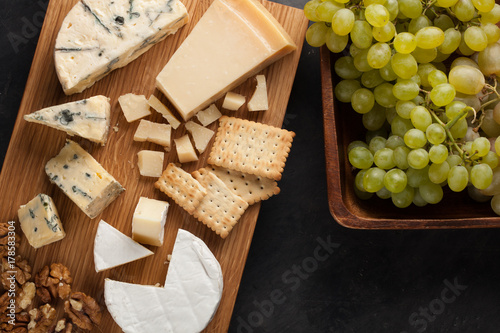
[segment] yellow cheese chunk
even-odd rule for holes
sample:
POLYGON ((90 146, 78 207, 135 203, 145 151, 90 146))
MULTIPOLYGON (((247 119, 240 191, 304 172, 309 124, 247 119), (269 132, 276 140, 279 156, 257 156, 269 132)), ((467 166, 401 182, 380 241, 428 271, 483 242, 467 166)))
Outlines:
POLYGON ((200 154, 205 151, 208 144, 213 136, 215 132, 207 128, 195 123, 192 121, 188 121, 185 125, 186 129, 191 133, 196 148, 200 154))
POLYGON ((148 104, 165 118, 174 129, 177 129, 180 124, 180 122, 173 114, 156 96, 152 95, 151 95, 148 101, 148 104))
POLYGON ((197 118, 203 126, 207 126, 220 118, 222 115, 221 113, 215 104, 211 104, 208 108, 202 111, 199 111, 196 115, 197 118))
POLYGON ((140 243, 156 246, 160 246, 163 244, 164 234, 164 227, 166 219, 169 205, 168 202, 142 197, 140 198, 133 215, 132 228, 132 239, 140 243))
POLYGON ((171 126, 167 124, 157 123, 141 119, 138 127, 135 132, 133 140, 135 141, 142 142, 148 141, 149 142, 155 143, 164 147, 170 149, 171 143, 171 126))
POLYGON ((266 80, 264 75, 256 75, 257 84, 256 88, 252 96, 247 105, 249 111, 264 111, 269 108, 268 103, 267 87, 266 80))
POLYGON ((155 151, 143 150, 138 153, 138 165, 141 176, 154 177, 160 177, 163 171, 164 153, 155 151))
POLYGON ((177 154, 179 159, 180 163, 185 163, 199 160, 189 138, 187 134, 182 137, 174 140, 176 147, 177 154))
POLYGON ((222 108, 233 111, 237 111, 245 102, 245 97, 239 94, 232 92, 228 92, 225 97, 222 107, 222 108))
POLYGON ((137 95, 130 93, 129 94, 123 95, 118 98, 119 103, 122 109, 124 115, 126 119, 129 123, 145 117, 151 114, 148 103, 144 95, 137 95))

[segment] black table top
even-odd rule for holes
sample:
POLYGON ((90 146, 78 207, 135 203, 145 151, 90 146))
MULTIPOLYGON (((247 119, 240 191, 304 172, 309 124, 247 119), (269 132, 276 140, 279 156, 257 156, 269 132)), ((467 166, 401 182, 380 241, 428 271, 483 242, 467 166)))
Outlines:
MULTIPOLYGON (((318 50, 304 45, 284 124, 285 128, 297 133, 280 185, 281 193, 263 203, 239 291, 229 331, 239 333, 270 332, 500 332, 500 229, 468 230, 364 231, 347 229, 337 224, 329 212, 327 195, 318 50)), ((0 162, 3 162, 21 100, 48 0, 0 0, 0 162)), ((280 0, 276 2, 302 8, 307 0, 280 0)), ((5 201, 9 196, 1 194, 5 201)))

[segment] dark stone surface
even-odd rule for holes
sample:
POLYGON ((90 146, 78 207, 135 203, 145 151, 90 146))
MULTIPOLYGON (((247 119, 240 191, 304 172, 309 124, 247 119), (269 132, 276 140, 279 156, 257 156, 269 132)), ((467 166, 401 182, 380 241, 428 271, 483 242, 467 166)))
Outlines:
MULTIPOLYGON (((369 231, 349 230, 338 225, 328 211, 324 157, 318 50, 304 46, 284 125, 288 129, 297 133, 280 186, 281 194, 263 203, 232 318, 230 332, 368 332, 500 332, 500 231, 496 229, 485 230, 399 231, 369 231)), ((7 148, 35 49, 41 20, 47 0, 0 0, 0 158, 2 162, 7 148)), ((301 8, 307 0, 281 0, 277 2, 301 8)), ((0 195, 8 201, 8 193, 0 195)))

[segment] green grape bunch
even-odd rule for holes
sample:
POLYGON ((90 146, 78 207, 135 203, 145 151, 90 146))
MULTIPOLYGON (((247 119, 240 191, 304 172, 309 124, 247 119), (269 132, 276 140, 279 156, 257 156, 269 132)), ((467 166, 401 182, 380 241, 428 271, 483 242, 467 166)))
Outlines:
POLYGON ((313 47, 326 46, 331 52, 339 54, 333 68, 340 79, 335 85, 334 94, 336 99, 351 106, 352 112, 360 114, 366 133, 365 139, 352 142, 347 148, 348 160, 356 174, 353 186, 357 195, 364 200, 374 196, 391 200, 396 207, 404 208, 413 204, 419 207, 440 202, 446 192, 467 191, 474 200, 481 201, 490 200, 493 211, 500 216, 500 88, 496 82, 500 73, 500 5, 491 0, 311 0, 304 5, 304 14, 312 22, 306 33, 306 41, 313 47))

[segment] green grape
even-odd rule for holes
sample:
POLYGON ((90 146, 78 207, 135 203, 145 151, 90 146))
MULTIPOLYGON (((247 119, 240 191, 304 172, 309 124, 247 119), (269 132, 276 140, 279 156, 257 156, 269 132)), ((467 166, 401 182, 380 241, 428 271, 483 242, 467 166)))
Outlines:
POLYGON ((386 0, 364 0, 363 2, 365 7, 373 4, 377 4, 384 5, 386 2, 386 0))
POLYGON ((342 36, 348 35, 354 27, 355 17, 354 13, 350 10, 346 8, 343 8, 334 13, 332 20, 332 24, 331 26, 333 30, 337 35, 342 36))
POLYGON ((458 155, 450 154, 447 159, 447 163, 449 164, 450 168, 454 166, 459 165, 462 163, 462 158, 458 155))
MULTIPOLYGON (((396 28, 396 33, 408 32, 408 28, 409 24, 406 20, 406 18, 401 18, 403 19, 398 20, 395 26, 396 28)), ((398 15, 398 17, 402 15, 400 12, 398 15)))
POLYGON ((385 174, 384 179, 384 185, 386 189, 393 193, 397 193, 402 192, 405 188, 407 184, 407 177, 405 172, 399 169, 391 169, 385 174))
POLYGON ((437 62, 442 63, 449 58, 450 58, 451 54, 445 54, 437 50, 437 54, 433 61, 433 62, 437 62))
POLYGON ((482 157, 487 155, 487 154, 490 150, 490 142, 487 138, 483 137, 480 137, 475 139, 472 143, 472 153, 479 157, 482 157))
POLYGON ((395 32, 396 30, 394 25, 392 22, 388 22, 387 24, 382 27, 375 27, 372 29, 373 37, 376 40, 380 42, 389 42, 395 36, 395 32))
POLYGON ((405 16, 409 18, 415 18, 421 15, 423 8, 422 3, 418 0, 399 0, 399 11, 405 16))
POLYGON ((444 31, 444 39, 442 44, 438 47, 438 51, 444 54, 450 54, 456 51, 458 48, 461 42, 462 38, 460 31, 459 31, 454 28, 450 28, 444 31))
POLYGON ((399 146, 394 149, 394 161, 396 165, 396 167, 403 170, 408 169, 409 165, 407 161, 407 156, 410 151, 411 150, 407 147, 403 146, 399 146))
POLYGON ((419 149, 414 149, 410 151, 407 157, 409 166, 415 169, 421 169, 425 167, 429 164, 429 157, 428 153, 425 149, 421 148, 417 148, 419 149))
POLYGON ((449 172, 448 175, 448 185, 451 190, 455 192, 460 192, 465 189, 467 185, 469 180, 468 171, 464 166, 460 165, 456 165, 452 167, 451 167, 449 172))
POLYGON ((395 53, 391 59, 391 64, 392 68, 396 74, 401 78, 405 79, 409 79, 417 73, 418 67, 417 63, 415 59, 411 54, 407 54, 395 53))
POLYGON ((307 19, 314 22, 317 22, 322 21, 317 17, 316 12, 316 8, 321 4, 321 0, 313 0, 307 2, 304 7, 304 13, 307 19))
POLYGON ((444 83, 448 83, 448 81, 447 77, 445 73, 437 69, 432 71, 428 74, 428 80, 431 87, 435 87, 440 84, 444 83))
POLYGON ((355 186, 354 190, 356 197, 357 197, 362 200, 368 200, 372 198, 374 194, 365 191, 361 191, 356 187, 355 186))
POLYGON ((483 24, 489 23, 493 24, 497 24, 500 20, 500 5, 495 3, 495 4, 492 10, 488 12, 480 12, 480 22, 483 24))
POLYGON ((436 144, 438 145, 433 145, 429 150, 429 158, 431 162, 439 164, 443 163, 447 160, 448 156, 448 150, 446 146, 442 144, 436 144))
POLYGON ((383 188, 376 192, 376 194, 379 198, 383 199, 387 199, 391 198, 391 192, 387 189, 384 186, 383 188))
MULTIPOLYGON (((453 119, 467 107, 467 106, 464 102, 460 101, 452 101, 452 102, 448 104, 445 108, 445 113, 447 117, 449 120, 453 119)), ((467 115, 467 113, 465 113, 461 118, 461 119, 465 119, 467 115)))
POLYGON ((448 83, 442 83, 440 84, 439 84, 431 90, 430 94, 430 98, 433 103, 437 106, 444 106, 452 102, 456 95, 456 92, 454 86, 448 83))
POLYGON ((418 47, 424 49, 431 49, 436 48, 442 44, 444 40, 444 32, 440 29, 436 27, 428 26, 430 27, 425 27, 419 30, 415 35, 416 42, 418 47))
POLYGON ((335 53, 339 53, 343 51, 346 47, 349 40, 349 36, 340 36, 335 33, 332 29, 329 29, 326 34, 326 45, 331 52, 335 53))
POLYGON ((473 50, 478 52, 483 50, 487 47, 488 43, 488 38, 484 30, 479 27, 475 26, 470 26, 465 30, 463 38, 468 47, 473 50))
POLYGON ((404 190, 398 193, 392 193, 392 201, 395 206, 399 208, 405 208, 411 205, 411 202, 412 204, 415 193, 415 189, 409 186, 406 186, 404 190))
POLYGON ((431 20, 426 16, 425 15, 421 15, 411 20, 408 26, 407 32, 408 32, 414 35, 421 29, 427 27, 431 26, 432 24, 431 20))
POLYGON ((496 24, 486 23, 481 26, 487 37, 487 41, 488 45, 494 45, 499 39, 500 41, 500 28, 496 24))
POLYGON ((365 18, 369 24, 373 26, 374 27, 382 27, 388 23, 389 21, 389 11, 383 5, 379 4, 371 4, 365 7, 365 18))
POLYGON ((373 69, 368 62, 367 57, 369 49, 362 49, 353 59, 355 68, 361 72, 365 72, 370 71, 373 69))
POLYGON ((350 0, 333 0, 336 2, 344 4, 348 3, 350 0))
POLYGON ((437 184, 441 184, 447 181, 450 168, 450 166, 446 161, 442 163, 434 163, 429 167, 428 174, 429 178, 431 182, 437 184))
POLYGON ((410 114, 412 109, 416 107, 416 104, 412 101, 403 101, 401 100, 396 103, 396 111, 399 116, 405 119, 410 119, 410 114))
POLYGON ((323 22, 318 22, 314 23, 307 29, 306 34, 306 39, 307 43, 313 47, 319 47, 325 44, 326 42, 326 34, 328 30, 332 30, 330 28, 326 26, 323 22))
MULTIPOLYGON (((383 127, 375 131, 367 131, 365 135, 365 141, 367 142, 371 142, 372 139, 376 137, 382 137, 384 140, 385 143, 388 133, 386 128, 383 127)), ((382 148, 386 147, 384 142, 384 147, 380 147, 382 148)))
POLYGON ((386 146, 386 147, 394 150, 395 149, 398 147, 403 146, 405 146, 404 139, 401 137, 397 135, 391 135, 388 139, 387 137, 386 146))
POLYGON ((386 110, 377 104, 375 104, 373 108, 362 116, 362 122, 363 124, 366 129, 371 131, 375 131, 381 128, 384 124, 386 119, 385 111, 386 110))
MULTIPOLYGON (((440 145, 446 138, 446 133, 444 128, 440 124, 434 123, 428 126, 426 130, 426 136, 429 142, 434 145, 437 145, 442 146, 440 145)), ((432 159, 431 157, 431 159, 432 162, 437 162, 432 159)))
POLYGON ((393 159, 394 152, 392 149, 388 148, 382 148, 375 153, 374 158, 374 162, 376 166, 382 169, 388 170, 393 168, 395 167, 395 163, 393 159))
MULTIPOLYGON (((399 11, 399 5, 397 0, 388 0, 384 2, 386 3, 382 3, 388 10, 390 15, 389 19, 390 21, 394 21, 398 15, 399 11)), ((366 6, 366 1, 364 1, 365 3, 366 6)))
POLYGON ((375 69, 379 69, 383 67, 388 64, 391 59, 391 50, 388 44, 378 42, 380 43, 373 44, 370 48, 367 54, 367 59, 368 63, 371 67, 375 69))
POLYGON ((489 137, 496 137, 500 135, 500 125, 496 122, 493 119, 493 110, 489 109, 483 111, 484 119, 483 117, 483 122, 481 128, 484 133, 489 137))
POLYGON ((372 33, 372 29, 369 23, 363 20, 356 20, 352 29, 350 35, 352 41, 357 47, 361 49, 365 49, 371 46, 372 42, 373 35, 372 33))
POLYGON ((424 97, 420 95, 419 95, 412 100, 416 105, 424 105, 426 102, 424 97))
POLYGON ((455 15, 457 19, 463 22, 467 22, 473 19, 475 14, 475 10, 474 5, 473 5, 471 0, 458 0, 456 4, 452 7, 452 10, 455 15))
POLYGON ((426 64, 419 64, 418 67, 417 73, 420 78, 421 82, 421 84, 424 88, 428 88, 431 87, 429 82, 428 81, 428 75, 431 71, 436 70, 436 68, 434 64, 428 63, 424 63, 426 64))
POLYGON ((364 147, 355 147, 348 153, 348 157, 349 161, 353 167, 360 169, 367 169, 371 167, 374 161, 374 157, 370 150, 364 147))
POLYGON ((417 187, 414 193, 413 204, 417 206, 418 207, 423 207, 427 205, 428 203, 428 202, 424 200, 420 194, 420 193, 417 187))
POLYGON ((482 162, 490 166, 491 169, 495 169, 499 164, 498 154, 497 156, 496 153, 492 151, 489 151, 486 156, 485 155, 482 159, 482 162))
POLYGON ((464 36, 464 34, 461 34, 461 40, 458 49, 458 53, 459 53, 465 56, 470 56, 476 52, 470 48, 465 41, 464 36))
POLYGON ((409 186, 417 188, 430 181, 428 174, 428 171, 430 167, 428 165, 421 169, 415 169, 410 167, 406 172, 409 186))
POLYGON ((393 87, 393 93, 396 98, 400 100, 409 101, 413 99, 419 94, 420 90, 419 85, 409 78, 408 80, 399 80, 393 87))
POLYGON ((495 141, 494 145, 495 151, 498 156, 500 156, 500 135, 495 141))
POLYGON ((472 67, 463 65, 459 65, 452 68, 448 75, 450 85, 451 84, 455 87, 456 91, 461 93, 470 95, 474 95, 480 92, 483 88, 485 84, 485 80, 484 76, 479 69, 472 67))
POLYGON ((473 166, 470 172, 470 179, 473 186, 481 190, 485 189, 491 185, 493 178, 493 172, 491 168, 488 164, 483 163, 479 164, 473 166))
POLYGON ((384 184, 384 177, 386 173, 385 171, 377 167, 373 167, 369 169, 368 169, 364 175, 363 178, 363 187, 367 192, 374 193, 378 191, 383 188, 384 184))
POLYGON ((349 48, 349 53, 353 58, 360 53, 363 49, 359 48, 354 44, 351 44, 349 48))
POLYGON ((379 70, 373 69, 373 70, 366 72, 363 73, 361 77, 361 83, 367 88, 372 89, 384 82, 386 81, 381 77, 380 72, 379 70))
POLYGON ((448 8, 454 6, 457 2, 459 0, 437 0, 437 5, 441 7, 448 8))
POLYGON ((363 178, 368 169, 362 169, 356 174, 354 184, 355 184, 355 188, 362 192, 366 192, 366 191, 363 186, 363 178))
POLYGON ((396 135, 403 137, 404 137, 404 134, 414 127, 409 119, 404 119, 399 116, 396 116, 393 120, 391 124, 391 132, 396 135))
POLYGON ((361 88, 361 84, 356 80, 341 80, 335 87, 335 97, 340 101, 344 103, 350 103, 354 92, 361 88))
POLYGON ((354 59, 350 56, 346 56, 339 58, 335 63, 334 68, 337 75, 343 79, 355 79, 361 76, 362 74, 354 65, 354 59))
POLYGON ((345 7, 344 6, 344 5, 335 1, 324 1, 316 7, 316 15, 319 20, 326 22, 331 22, 334 14, 339 10, 345 7))
POLYGON ((490 11, 494 8, 495 2, 494 0, 472 0, 472 2, 474 6, 478 11, 483 12, 488 12, 490 11))
POLYGON ((416 43, 415 36, 412 34, 407 32, 403 32, 398 34, 397 34, 394 39, 394 49, 399 53, 404 54, 408 54, 414 51, 416 47, 416 43))
POLYGON ((466 119, 460 119, 454 126, 450 128, 450 132, 455 139, 459 139, 464 138, 467 132, 467 129, 468 127, 466 119))
POLYGON ((367 113, 374 107, 375 100, 374 96, 371 90, 364 88, 360 88, 354 92, 351 98, 351 105, 355 111, 362 114, 367 113))
POLYGON ((389 63, 380 69, 379 68, 380 76, 386 81, 393 81, 397 79, 398 77, 393 70, 392 67, 391 63, 389 61, 389 63))
POLYGON ((450 16, 443 14, 436 17, 433 22, 435 26, 439 28, 443 31, 445 31, 450 28, 454 28, 455 26, 454 22, 453 21, 450 16))
POLYGON ((390 108, 384 108, 385 110, 386 119, 388 124, 392 123, 393 119, 397 116, 397 113, 394 107, 390 108))
POLYGON ((410 115, 410 119, 414 127, 424 132, 425 132, 428 126, 432 124, 432 117, 430 113, 425 107, 421 106, 417 106, 411 111, 410 115))
POLYGON ((411 54, 419 64, 429 63, 435 60, 437 56, 438 52, 437 53, 437 48, 429 49, 424 49, 417 47, 416 48, 411 54))
POLYGON ((374 154, 379 150, 385 148, 386 143, 386 139, 384 137, 378 136, 376 136, 370 140, 369 143, 369 150, 374 154))
POLYGON ((360 140, 356 140, 354 141, 353 141, 349 144, 347 149, 348 153, 353 149, 357 147, 361 147, 368 148, 368 144, 360 140))
POLYGON ((393 94, 392 90, 393 86, 392 84, 386 82, 381 84, 374 89, 374 93, 375 99, 377 103, 384 107, 390 108, 395 106, 397 99, 393 94))
POLYGON ((440 202, 442 200, 443 196, 443 190, 441 186, 437 184, 435 184, 431 182, 428 182, 419 187, 419 192, 423 199, 429 203, 432 204, 436 204, 440 202))
POLYGON ((405 133, 404 137, 404 141, 406 145, 410 148, 415 149, 419 148, 424 147, 427 142, 427 139, 425 133, 418 129, 414 128, 405 133))

